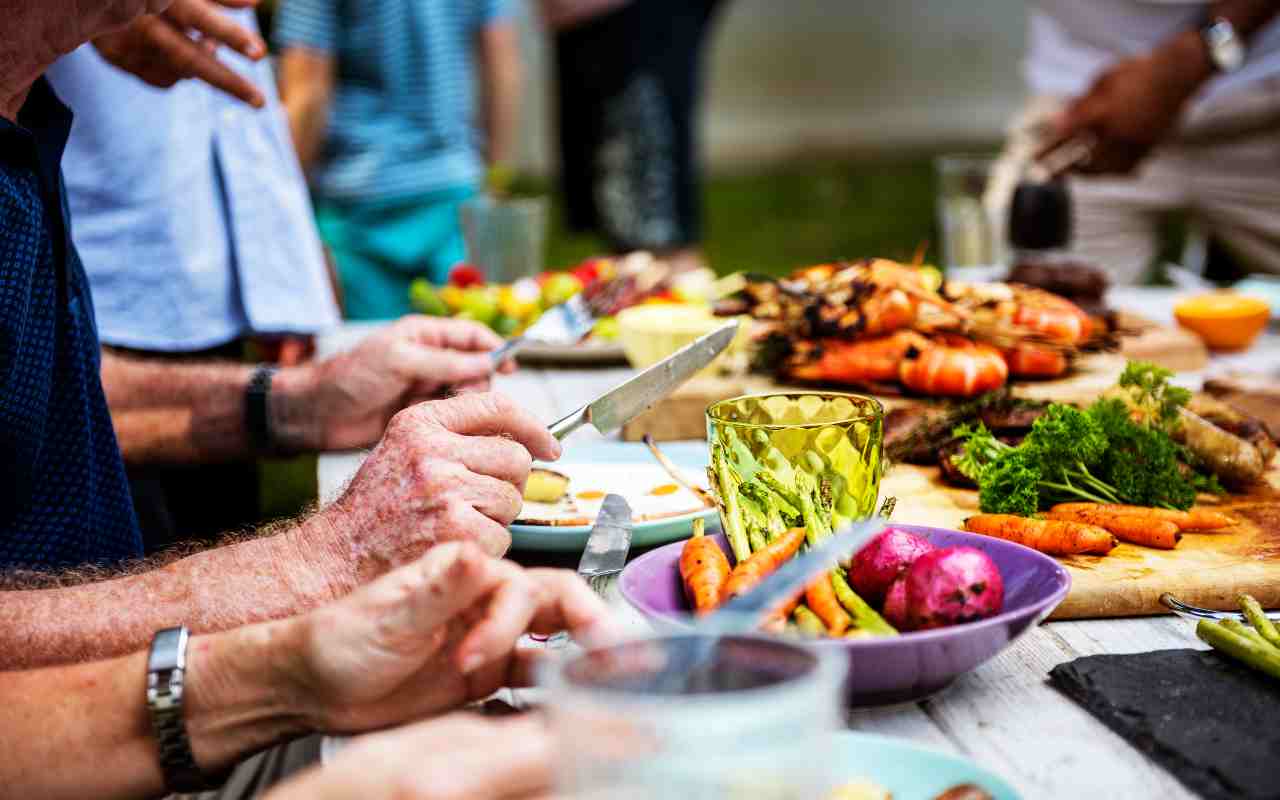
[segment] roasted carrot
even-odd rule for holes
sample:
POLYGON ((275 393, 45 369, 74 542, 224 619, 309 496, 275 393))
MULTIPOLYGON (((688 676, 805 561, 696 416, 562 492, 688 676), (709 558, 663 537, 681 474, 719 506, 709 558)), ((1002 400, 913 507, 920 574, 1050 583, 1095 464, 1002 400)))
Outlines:
POLYGON ((1236 525, 1238 521, 1223 513, 1207 509, 1193 508, 1186 511, 1119 504, 1064 503, 1053 506, 1052 511, 1073 511, 1086 510, 1156 518, 1172 522, 1184 531, 1214 530, 1236 525))
POLYGON ((1114 548, 1117 542, 1111 533, 1102 528, 1089 524, 1056 520, 1041 520, 1004 514, 981 514, 965 520, 964 527, 968 531, 1013 541, 1051 555, 1065 555, 1090 553, 1104 555, 1114 548))
POLYGON ((1082 509, 1077 511, 1052 511, 1047 514, 1047 519, 1084 523, 1104 528, 1123 541, 1160 549, 1174 549, 1182 536, 1180 530, 1174 522, 1153 517, 1148 517, 1126 514, 1103 512, 1082 509))
POLYGON ((763 549, 756 552, 748 558, 739 562, 733 569, 726 582, 722 596, 723 601, 747 592, 782 564, 794 556, 805 539, 806 528, 793 528, 780 535, 763 549))
POLYGON ((805 594, 805 601, 808 606, 822 621, 826 627, 828 635, 832 637, 841 637, 852 623, 852 619, 839 602, 829 573, 825 573, 811 583, 807 588, 805 594))
POLYGON ((695 613, 701 615, 709 613, 718 607, 731 570, 726 555, 714 539, 705 536, 703 520, 695 520, 693 536, 684 544, 679 562, 679 567, 686 593, 694 608, 695 613))

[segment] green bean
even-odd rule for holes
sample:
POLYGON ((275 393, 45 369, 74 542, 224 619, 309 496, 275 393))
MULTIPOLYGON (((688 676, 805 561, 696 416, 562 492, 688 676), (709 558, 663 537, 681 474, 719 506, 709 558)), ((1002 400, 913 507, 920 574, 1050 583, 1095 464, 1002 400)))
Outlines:
POLYGON ((831 580, 837 599, 852 616, 856 627, 873 635, 884 636, 897 635, 898 631, 860 597, 850 586, 839 569, 831 571, 831 580))
POLYGON ((826 635, 826 628, 819 617, 805 605, 801 603, 793 613, 793 617, 802 634, 809 637, 822 637, 826 635))
POLYGON ((1280 633, 1273 622, 1266 615, 1259 602, 1249 594, 1241 594, 1238 598, 1242 611, 1255 630, 1272 646, 1280 648, 1280 633))
POLYGON ((1215 649, 1275 678, 1280 679, 1280 652, 1268 645, 1260 644, 1253 638, 1236 634, 1220 624, 1211 620, 1203 619, 1197 623, 1196 633, 1199 638, 1209 644, 1215 649))

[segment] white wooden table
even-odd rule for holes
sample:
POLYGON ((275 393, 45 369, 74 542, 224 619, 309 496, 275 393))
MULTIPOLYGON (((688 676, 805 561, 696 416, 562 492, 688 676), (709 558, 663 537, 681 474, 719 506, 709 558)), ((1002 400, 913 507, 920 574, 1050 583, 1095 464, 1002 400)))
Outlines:
MULTIPOLYGON (((1202 647, 1190 624, 1169 616, 1134 619, 1051 622, 1031 630, 1000 655, 962 678, 941 694, 918 703, 851 712, 850 727, 905 738, 942 751, 962 755, 1005 777, 1029 800, 1097 798, 1193 798, 1179 782, 1050 686, 1047 672, 1056 665, 1088 654, 1142 652, 1169 648, 1202 647)), ((496 388, 518 399, 531 413, 551 423, 631 373, 625 368, 555 370, 527 369, 497 379, 496 388)), ((354 474, 364 454, 333 453, 319 458, 319 487, 322 502, 334 498, 354 474)), ((1214 361, 1206 375, 1225 368, 1280 368, 1279 337, 1271 334, 1247 355, 1214 361)), ((1158 317, 1171 307, 1175 294, 1164 290, 1125 290, 1121 303, 1158 317)), ((344 349, 367 334, 369 327, 350 325, 320 340, 321 355, 344 349)), ((647 625, 614 591, 609 599, 626 623, 642 630, 647 625)), ((900 496, 895 517, 912 520, 912 498, 900 496)), ((586 428, 566 440, 566 448, 600 434, 586 428)), ((1184 376, 1184 382, 1197 383, 1202 376, 1184 376)))

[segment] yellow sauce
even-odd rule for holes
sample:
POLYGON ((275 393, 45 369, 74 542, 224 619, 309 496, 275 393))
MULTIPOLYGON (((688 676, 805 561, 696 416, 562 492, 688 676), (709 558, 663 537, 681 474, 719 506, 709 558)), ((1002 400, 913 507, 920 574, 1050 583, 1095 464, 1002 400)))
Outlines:
POLYGON ((675 484, 663 484, 665 485, 660 485, 651 490, 649 494, 656 496, 663 496, 672 494, 678 491, 679 487, 675 484))
POLYGON ((604 497, 605 495, 604 491, 594 490, 587 490, 577 494, 576 498, 583 501, 598 500, 604 497))

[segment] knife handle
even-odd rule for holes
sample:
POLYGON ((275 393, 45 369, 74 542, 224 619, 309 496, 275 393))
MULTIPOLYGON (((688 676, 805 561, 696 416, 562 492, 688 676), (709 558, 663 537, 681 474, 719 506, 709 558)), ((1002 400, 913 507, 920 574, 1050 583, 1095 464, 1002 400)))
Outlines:
POLYGON ((548 428, 549 432, 558 440, 562 440, 571 433, 586 423, 586 407, 582 407, 563 418, 551 424, 548 428))

